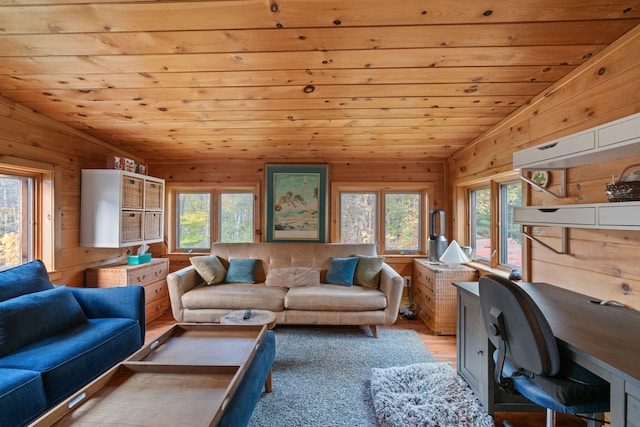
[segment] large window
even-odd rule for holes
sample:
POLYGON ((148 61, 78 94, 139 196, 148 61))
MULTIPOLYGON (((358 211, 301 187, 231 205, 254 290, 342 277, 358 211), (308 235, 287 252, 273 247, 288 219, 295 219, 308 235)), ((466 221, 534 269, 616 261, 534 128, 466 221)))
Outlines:
POLYGON ((332 218, 336 218, 337 226, 333 230, 332 240, 344 243, 376 243, 378 253, 424 253, 426 228, 424 227, 428 202, 427 184, 410 184, 402 183, 388 184, 372 183, 346 184, 334 183, 332 187, 332 218))
POLYGON ((469 225, 469 242, 475 253, 475 259, 488 264, 492 267, 501 266, 511 269, 522 267, 522 237, 519 225, 514 224, 514 207, 522 205, 522 186, 520 181, 506 180, 493 180, 468 189, 469 225))
POLYGON ((55 252, 55 231, 56 227, 54 203, 54 181, 55 171, 51 165, 43 165, 38 162, 11 158, 12 163, 0 163, 0 271, 38 259, 42 260, 50 271, 55 270, 54 256, 55 252))
POLYGON ((209 252, 213 242, 253 242, 256 236, 259 219, 256 208, 258 185, 225 187, 208 185, 184 187, 177 185, 168 185, 170 223, 175 225, 168 231, 171 250, 175 252, 209 252))

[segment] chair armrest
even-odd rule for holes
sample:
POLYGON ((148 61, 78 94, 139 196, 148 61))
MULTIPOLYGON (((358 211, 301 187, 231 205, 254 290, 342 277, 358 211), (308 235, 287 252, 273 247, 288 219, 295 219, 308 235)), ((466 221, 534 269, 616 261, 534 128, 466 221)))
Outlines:
POLYGON ((182 302, 182 296, 187 292, 199 284, 203 283, 203 279, 198 274, 193 266, 188 266, 167 275, 167 282, 173 317, 178 321, 184 321, 183 317, 184 309, 182 302))
POLYGON ((88 318, 129 318, 138 321, 141 329, 141 334, 142 342, 144 342, 146 324, 145 315, 145 300, 144 287, 136 286, 109 288, 78 288, 70 287, 68 288, 79 303, 88 318))
POLYGON ((394 270, 391 266, 384 262, 381 272, 380 281, 380 290, 387 296, 387 306, 385 309, 385 324, 393 324, 397 320, 404 287, 404 282, 402 276, 394 270))

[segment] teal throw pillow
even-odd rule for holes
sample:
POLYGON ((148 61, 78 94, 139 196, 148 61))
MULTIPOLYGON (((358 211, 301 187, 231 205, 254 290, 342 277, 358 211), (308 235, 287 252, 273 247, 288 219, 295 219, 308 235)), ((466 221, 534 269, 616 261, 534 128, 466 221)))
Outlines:
POLYGON ((258 259, 231 259, 226 274, 226 283, 255 283, 255 276, 260 260, 258 259))
POLYGON ((329 268, 325 279, 325 283, 330 284, 334 284, 352 286, 355 271, 358 260, 358 257, 339 258, 331 257, 329 268))
POLYGON ((375 256, 356 255, 358 259, 354 277, 354 284, 370 288, 377 289, 379 288, 380 276, 385 257, 375 256))
POLYGON ((191 257, 190 261, 196 271, 208 285, 214 285, 222 283, 224 281, 226 273, 226 269, 219 260, 217 256, 201 256, 191 257))

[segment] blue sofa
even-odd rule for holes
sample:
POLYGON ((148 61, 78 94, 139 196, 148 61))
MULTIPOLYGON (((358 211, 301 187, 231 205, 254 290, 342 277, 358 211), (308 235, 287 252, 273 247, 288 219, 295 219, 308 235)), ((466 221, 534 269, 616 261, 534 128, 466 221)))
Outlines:
POLYGON ((22 426, 85 385, 141 347, 144 341, 145 329, 145 312, 144 289, 140 286, 113 288, 70 288, 53 285, 50 281, 44 264, 38 260, 0 272, 0 427, 22 426))

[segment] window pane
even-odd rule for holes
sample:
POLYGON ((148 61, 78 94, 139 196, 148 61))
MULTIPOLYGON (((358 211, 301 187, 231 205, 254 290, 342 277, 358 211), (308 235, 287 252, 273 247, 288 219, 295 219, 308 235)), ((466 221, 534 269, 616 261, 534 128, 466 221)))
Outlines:
POLYGON ((211 198, 210 193, 177 193, 177 216, 178 220, 177 229, 177 248, 184 249, 206 249, 210 248, 211 237, 210 222, 210 214, 211 198))
POLYGON ((385 193, 385 242, 384 247, 385 251, 420 251, 420 228, 421 220, 420 215, 421 197, 421 193, 385 193))
POLYGON ((500 234, 501 238, 500 245, 501 250, 500 263, 512 267, 522 267, 522 236, 520 226, 514 223, 514 207, 522 205, 521 189, 522 187, 520 181, 501 185, 500 195, 501 197, 501 227, 500 234))
POLYGON ((253 193, 220 193, 220 216, 219 220, 220 238, 220 242, 252 242, 254 233, 254 197, 253 193))
POLYGON ((376 193, 362 193, 340 192, 340 241, 343 243, 376 243, 376 212, 377 198, 376 193))
POLYGON ((490 191, 489 187, 473 190, 470 192, 471 244, 475 251, 476 258, 486 260, 490 260, 491 256, 491 238, 490 191))
POLYGON ((31 212, 32 208, 32 178, 10 175, 0 175, 0 271, 30 261, 32 257, 33 240, 31 212))

